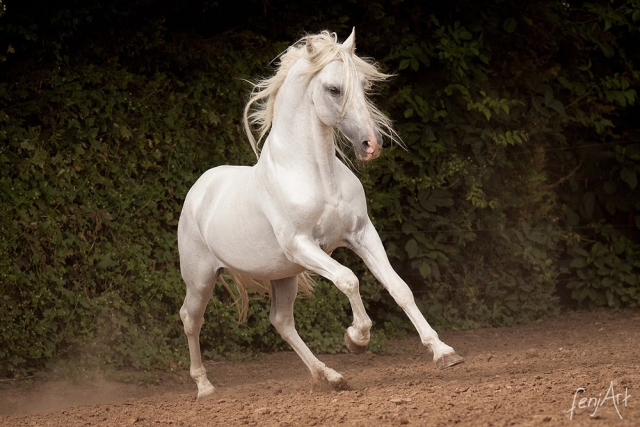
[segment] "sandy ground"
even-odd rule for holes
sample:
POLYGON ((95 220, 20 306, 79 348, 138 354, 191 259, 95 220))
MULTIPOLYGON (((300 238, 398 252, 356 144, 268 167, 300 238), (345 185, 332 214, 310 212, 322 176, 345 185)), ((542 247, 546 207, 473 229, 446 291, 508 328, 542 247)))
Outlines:
POLYGON ((440 337, 466 359, 465 363, 440 372, 415 337, 392 342, 384 355, 362 354, 321 355, 321 360, 344 375, 352 389, 338 392, 313 389, 304 365, 293 352, 271 354, 250 362, 213 362, 207 364, 210 378, 217 389, 213 398, 203 402, 195 402, 196 388, 185 372, 172 375, 156 373, 159 385, 141 385, 102 380, 74 383, 61 381, 37 382, 27 388, 22 384, 3 383, 0 392, 0 426, 244 426, 395 426, 399 425, 460 426, 640 426, 640 312, 616 312, 599 311, 594 313, 571 313, 540 323, 508 328, 445 333, 440 337))

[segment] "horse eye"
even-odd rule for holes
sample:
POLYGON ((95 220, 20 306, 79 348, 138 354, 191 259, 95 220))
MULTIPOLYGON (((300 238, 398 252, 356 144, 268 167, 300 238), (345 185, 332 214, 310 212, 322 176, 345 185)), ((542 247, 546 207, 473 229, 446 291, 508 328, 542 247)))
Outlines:
POLYGON ((330 86, 332 87, 328 87, 328 89, 327 89, 332 96, 339 96, 341 93, 340 89, 336 88, 338 87, 330 86))

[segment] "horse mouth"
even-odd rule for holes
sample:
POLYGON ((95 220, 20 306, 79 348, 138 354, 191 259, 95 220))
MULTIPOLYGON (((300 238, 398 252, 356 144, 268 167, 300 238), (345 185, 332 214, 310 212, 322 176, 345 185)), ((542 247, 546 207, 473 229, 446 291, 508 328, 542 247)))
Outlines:
POLYGON ((381 149, 376 152, 374 153, 366 153, 365 155, 357 154, 356 155, 359 161, 369 161, 377 158, 378 157, 379 157, 381 149))

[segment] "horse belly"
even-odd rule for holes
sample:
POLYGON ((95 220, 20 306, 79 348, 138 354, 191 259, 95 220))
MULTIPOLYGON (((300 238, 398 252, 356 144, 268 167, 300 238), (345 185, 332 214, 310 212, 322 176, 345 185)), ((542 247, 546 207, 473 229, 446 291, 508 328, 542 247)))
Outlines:
POLYGON ((240 167, 214 168, 205 187, 199 190, 200 196, 204 201, 197 212, 200 233, 212 254, 227 268, 232 269, 244 275, 258 280, 269 279, 277 279, 294 276, 303 271, 300 266, 289 261, 284 254, 275 236, 271 225, 262 213, 251 188, 250 179, 250 168, 240 167))
POLYGON ((222 220, 208 227, 207 238, 210 249, 216 257, 223 263, 226 268, 232 269, 246 276, 261 280, 273 280, 296 275, 303 271, 301 267, 287 259, 276 239, 268 222, 264 228, 254 222, 248 226, 245 222, 222 220))

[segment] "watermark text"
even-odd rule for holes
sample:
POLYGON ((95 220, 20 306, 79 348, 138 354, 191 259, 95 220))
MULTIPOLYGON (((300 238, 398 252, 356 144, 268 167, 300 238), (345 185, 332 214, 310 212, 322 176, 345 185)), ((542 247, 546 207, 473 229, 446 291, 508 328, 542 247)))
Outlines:
POLYGON ((627 407, 628 401, 631 396, 628 392, 628 388, 624 388, 624 393, 615 393, 613 381, 611 381, 606 393, 603 397, 601 392, 597 397, 578 397, 587 391, 584 387, 580 387, 575 391, 571 408, 567 411, 570 415, 570 420, 572 420, 576 409, 593 409, 589 416, 593 417, 597 415, 598 410, 606 404, 611 405, 615 408, 616 412, 620 419, 623 419, 620 408, 627 407))

